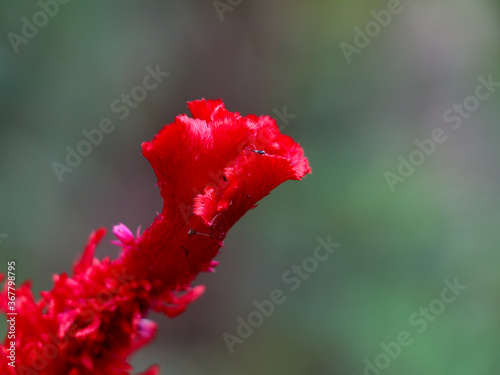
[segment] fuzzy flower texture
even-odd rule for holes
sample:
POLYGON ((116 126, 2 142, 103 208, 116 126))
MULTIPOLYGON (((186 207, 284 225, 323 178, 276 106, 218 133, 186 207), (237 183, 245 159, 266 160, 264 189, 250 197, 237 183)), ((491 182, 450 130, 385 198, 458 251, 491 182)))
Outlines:
MULTIPOLYGON (((98 260, 93 253, 107 231, 103 227, 92 232, 83 253, 74 265, 72 274, 53 275, 54 289, 42 293, 39 300, 34 299, 30 280, 15 289, 15 337, 12 341, 7 334, 0 351, 0 374, 37 375, 127 375, 133 370, 128 360, 136 350, 152 341, 156 333, 157 325, 146 318, 148 311, 153 310, 173 317, 183 312, 189 304, 203 294, 204 286, 192 286, 193 279, 202 271, 212 271, 217 264, 213 259, 218 252, 228 231, 236 221, 271 191, 286 180, 299 180, 311 171, 301 147, 288 136, 281 134, 274 119, 267 116, 244 116, 226 110, 222 100, 202 100, 187 103, 193 118, 184 115, 177 116, 174 122, 165 126, 151 141, 142 144, 142 152, 154 169, 164 203, 162 211, 142 234, 138 230, 136 237, 123 223, 115 226, 113 231, 122 250, 119 258, 98 260)), ((0 297, 0 310, 5 313, 12 312, 6 282, 0 297)), ((141 375, 160 374, 158 366, 152 366, 141 375)))

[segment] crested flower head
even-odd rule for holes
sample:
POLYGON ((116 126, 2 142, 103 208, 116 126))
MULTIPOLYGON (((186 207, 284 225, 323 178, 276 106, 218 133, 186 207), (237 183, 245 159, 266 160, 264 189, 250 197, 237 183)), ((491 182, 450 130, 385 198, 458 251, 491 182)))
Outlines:
MULTIPOLYGON (((132 353, 152 340, 156 334, 156 324, 145 317, 152 309, 173 317, 183 312, 190 303, 202 295, 204 287, 190 285, 201 271, 212 271, 217 264, 214 259, 228 231, 236 221, 285 180, 299 180, 311 171, 301 147, 289 137, 281 134, 274 120, 267 116, 245 116, 227 111, 222 100, 202 100, 187 103, 193 118, 182 114, 159 132, 152 141, 143 143, 142 150, 155 171, 164 206, 153 222, 141 235, 138 230, 136 237, 123 223, 114 227, 115 243, 123 249, 116 260, 106 258, 100 261, 94 257, 96 247, 105 234, 104 228, 92 233, 80 259, 75 263, 72 275, 54 275, 54 289, 42 293, 42 299, 35 301, 28 281, 17 290, 17 324, 15 365, 18 374, 41 375, 127 375, 131 370, 128 360, 132 353)), ((10 339, 6 338, 0 353, 0 369, 2 374, 15 374, 9 356, 10 339)), ((6 289, 0 296, 0 308, 7 312, 8 293, 6 289)), ((159 375, 159 368, 155 365, 141 374, 146 375, 159 375)))

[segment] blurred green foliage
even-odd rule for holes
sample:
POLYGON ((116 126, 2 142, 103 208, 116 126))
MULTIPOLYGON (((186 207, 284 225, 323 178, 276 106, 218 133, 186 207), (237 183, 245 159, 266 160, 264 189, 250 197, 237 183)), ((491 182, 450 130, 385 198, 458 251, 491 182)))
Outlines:
MULTIPOLYGON (((133 359, 138 371, 151 363, 161 363, 163 374, 364 374, 367 360, 373 362, 382 351, 381 344, 396 341, 400 332, 408 331, 413 339, 381 374, 497 374, 500 320, 499 185, 499 91, 484 99, 456 131, 442 118, 446 111, 475 93, 478 75, 500 80, 498 43, 500 24, 497 1, 401 1, 401 10, 347 61, 339 44, 355 45, 356 27, 363 30, 390 1, 242 1, 219 16, 212 1, 113 1, 104 2, 67 2, 29 39, 13 48, 9 32, 22 36, 23 16, 30 21, 41 8, 36 2, 6 1, 0 12, 0 154, 1 232, 9 235, 0 242, 0 267, 6 268, 7 259, 17 259, 19 280, 32 279, 35 292, 50 288, 52 274, 70 270, 90 231, 122 222, 132 228, 148 225, 162 206, 152 170, 140 153, 140 145, 186 109, 187 100, 222 97, 230 111, 275 115, 274 109, 296 115, 283 130, 303 145, 314 172, 302 182, 290 182, 280 187, 241 220, 227 237, 216 274, 202 275, 197 282, 207 285, 207 293, 176 320, 153 316, 161 324, 157 340, 133 359), (277 288, 286 292, 287 300, 230 355, 222 336, 225 331, 235 335, 238 317, 245 319, 255 308, 253 301, 266 299, 277 288), (51 164, 64 161, 67 146, 74 148, 84 137, 81 131, 97 128, 102 118, 110 118, 116 127, 59 183, 51 164), (383 174, 397 172, 400 154, 405 160, 417 147, 413 141, 428 138, 436 127, 446 130, 448 138, 392 192, 383 174), (312 254, 318 239, 329 236, 342 245, 293 292, 282 282, 283 273, 312 254), (410 316, 441 296, 445 279, 456 279, 469 287, 420 334, 409 322, 410 316), (158 66, 171 74, 122 120, 111 108, 111 103, 141 84, 147 66, 158 66)), ((115 256, 118 250, 105 242, 98 250, 98 256, 115 256)))

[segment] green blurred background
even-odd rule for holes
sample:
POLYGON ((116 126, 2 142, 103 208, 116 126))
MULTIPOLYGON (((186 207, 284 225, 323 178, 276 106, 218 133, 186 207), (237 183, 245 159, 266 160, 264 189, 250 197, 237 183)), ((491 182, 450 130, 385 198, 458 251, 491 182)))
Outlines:
MULTIPOLYGON (((302 182, 288 182, 276 190, 237 224, 227 237, 216 274, 203 274, 196 282, 207 286, 206 294, 177 319, 154 316, 160 327, 156 341, 132 359, 137 372, 152 363, 160 363, 163 374, 375 374, 367 370, 365 359, 373 362, 383 351, 381 344, 395 341, 401 332, 408 332, 413 340, 380 374, 499 374, 500 360, 498 356, 500 320, 499 188, 500 132, 498 125, 500 92, 493 92, 455 131, 442 117, 449 108, 475 93, 478 75, 500 81, 500 8, 497 1, 401 1, 401 11, 347 62, 339 44, 354 44, 356 26, 363 30, 374 18, 371 12, 387 9, 388 1, 235 1, 219 16, 212 1, 178 0, 166 1, 104 1, 69 2, 15 52, 7 33, 21 34, 24 16, 29 20, 42 8, 34 1, 4 1, 0 13, 0 161, 0 232, 9 235, 0 242, 0 266, 5 272, 7 259, 17 259, 19 280, 32 279, 36 293, 52 287, 51 274, 69 271, 92 229, 122 222, 133 229, 150 224, 162 205, 153 171, 140 153, 140 145, 178 114, 185 113, 187 100, 222 97, 230 111, 275 115, 274 109, 296 115, 282 130, 303 145, 314 172, 302 182), (255 308, 253 301, 267 299, 273 289, 282 289, 288 299, 231 354, 222 337, 224 332, 235 334, 239 315, 245 320, 255 308), (50 164, 64 161, 67 146, 74 148, 84 138, 81 131, 97 128, 102 118, 110 118, 117 127, 60 183, 50 164), (438 126, 449 136, 410 176, 391 191, 383 173, 397 173, 400 154, 406 159, 416 147, 414 140, 428 138, 438 126), (282 282, 283 273, 312 254, 320 236, 342 244, 295 292, 282 282), (147 65, 171 74, 122 120, 109 108, 112 102, 142 82, 147 65), (446 278, 468 286, 421 334, 409 321, 412 314, 439 298, 446 278)), ((109 232, 97 256, 116 255, 118 250, 107 242, 113 238, 109 232)))

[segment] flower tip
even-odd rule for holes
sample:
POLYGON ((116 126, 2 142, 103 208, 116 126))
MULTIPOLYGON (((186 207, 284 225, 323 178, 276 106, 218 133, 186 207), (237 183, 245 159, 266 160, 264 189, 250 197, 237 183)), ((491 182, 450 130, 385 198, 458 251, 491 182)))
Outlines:
POLYGON ((128 227, 121 223, 120 224, 113 226, 113 232, 120 242, 116 241, 112 241, 111 243, 121 245, 130 245, 134 243, 135 239, 133 234, 128 227))
POLYGON ((195 286, 191 291, 191 296, 190 301, 193 301, 197 299, 204 293, 206 289, 205 285, 197 285, 199 286, 195 286))
POLYGON ((136 375, 159 375, 160 373, 160 367, 157 365, 152 365, 148 370, 136 375))
POLYGON ((151 320, 147 319, 142 319, 139 321, 138 328, 141 336, 148 340, 148 341, 152 339, 155 335, 157 330, 157 324, 151 320))
POLYGON ((100 228, 97 230, 92 232, 89 237, 88 241, 85 247, 82 255, 80 259, 75 262, 73 269, 74 274, 78 274, 82 273, 91 266, 97 244, 100 242, 106 233, 106 228, 100 228))
POLYGON ((145 155, 149 152, 150 152, 153 147, 152 142, 151 142, 145 141, 147 142, 143 142, 141 145, 142 154, 145 155))
POLYGON ((194 119, 201 119, 209 122, 212 118, 212 114, 218 109, 225 109, 224 103, 220 98, 213 100, 207 100, 204 98, 198 100, 194 100, 187 103, 188 108, 192 115, 194 119))
POLYGON ((218 261, 214 261, 212 260, 209 264, 206 270, 206 272, 213 273, 216 271, 215 267, 219 265, 219 263, 218 261))

